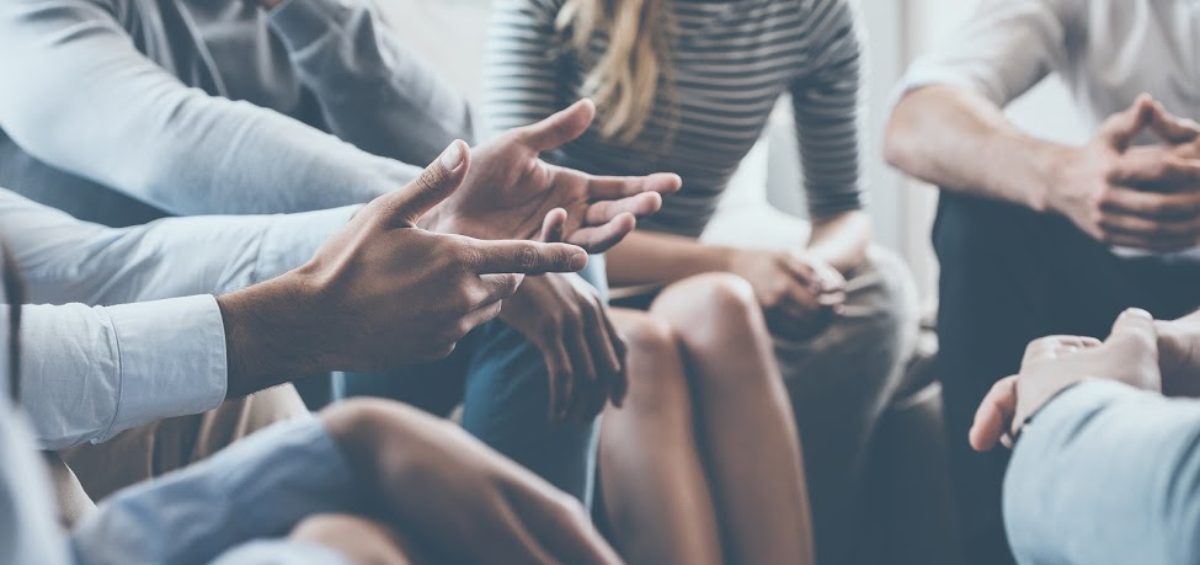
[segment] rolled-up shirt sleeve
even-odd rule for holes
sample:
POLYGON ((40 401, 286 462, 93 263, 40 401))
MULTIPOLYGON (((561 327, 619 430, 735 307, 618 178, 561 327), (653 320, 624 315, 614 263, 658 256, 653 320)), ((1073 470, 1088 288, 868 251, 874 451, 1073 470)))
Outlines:
POLYGON ((1077 32, 1081 0, 982 0, 969 20, 955 31, 935 52, 918 60, 910 67, 897 90, 897 96, 923 86, 942 85, 962 87, 981 94, 999 106, 1004 106, 1034 86, 1053 71, 1065 68, 1069 43, 1077 32))
POLYGON ((1046 405, 1027 426, 1015 448, 1004 484, 1004 514, 1008 536, 1019 562, 1094 565, 1144 563, 1200 563, 1200 435, 1200 401, 1167 398, 1110 381, 1090 381, 1069 388, 1046 405))
POLYGON ((202 412, 216 407, 225 398, 227 382, 226 344, 222 317, 214 296, 195 296, 108 307, 91 307, 80 304, 25 306, 22 311, 21 352, 24 366, 21 377, 22 403, 31 418, 40 449, 58 449, 82 443, 103 441, 124 430, 162 418, 202 412))

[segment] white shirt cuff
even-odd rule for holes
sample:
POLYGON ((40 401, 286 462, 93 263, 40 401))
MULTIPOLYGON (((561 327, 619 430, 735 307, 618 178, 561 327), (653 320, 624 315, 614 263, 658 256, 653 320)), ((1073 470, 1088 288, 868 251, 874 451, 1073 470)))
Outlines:
POLYGON ((103 309, 110 319, 117 345, 119 368, 118 399, 114 418, 108 430, 97 439, 103 441, 124 430, 162 418, 200 413, 217 407, 225 398, 227 383, 227 359, 223 319, 215 298, 207 295, 123 305, 103 309))

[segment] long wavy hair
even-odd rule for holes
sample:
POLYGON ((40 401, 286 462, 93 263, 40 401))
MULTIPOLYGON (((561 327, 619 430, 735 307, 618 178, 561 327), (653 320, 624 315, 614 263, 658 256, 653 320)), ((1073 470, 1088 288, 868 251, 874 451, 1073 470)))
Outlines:
POLYGON ((569 37, 573 47, 589 70, 583 81, 583 92, 596 102, 601 121, 600 134, 607 139, 615 139, 627 144, 633 142, 644 129, 659 97, 660 84, 669 89, 671 71, 669 60, 672 32, 671 0, 566 0, 557 17, 555 25, 557 33, 569 37), (600 31, 608 36, 607 50, 593 61, 589 44, 600 31))

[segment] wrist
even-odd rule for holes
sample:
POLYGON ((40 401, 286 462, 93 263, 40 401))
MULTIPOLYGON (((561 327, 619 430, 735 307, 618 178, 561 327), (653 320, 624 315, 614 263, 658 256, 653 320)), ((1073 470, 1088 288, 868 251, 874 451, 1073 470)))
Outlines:
POLYGON ((223 317, 227 352, 228 382, 228 396, 236 397, 274 386, 289 379, 327 370, 319 360, 314 323, 306 319, 316 303, 301 276, 290 274, 218 297, 217 301, 223 317))
POLYGON ((1066 213, 1065 198, 1061 198, 1080 175, 1078 171, 1085 159, 1086 148, 1080 147, 1053 145, 1043 152, 1037 164, 1039 182, 1030 190, 1030 200, 1025 204, 1035 211, 1041 212, 1066 213))

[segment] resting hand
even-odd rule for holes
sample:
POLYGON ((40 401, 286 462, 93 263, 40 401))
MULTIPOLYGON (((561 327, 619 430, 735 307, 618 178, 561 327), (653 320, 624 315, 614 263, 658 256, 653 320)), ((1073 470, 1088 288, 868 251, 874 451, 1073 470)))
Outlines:
POLYGON ((988 451, 1006 436, 1013 437, 1025 422, 1061 391, 1085 379, 1101 379, 1119 381, 1141 389, 1161 391, 1162 383, 1158 355, 1158 341, 1152 316, 1142 310, 1128 310, 1118 318, 1108 339, 1103 342, 1086 337, 1053 336, 1034 341, 1027 348, 1020 373, 997 382, 985 397, 977 411, 969 437, 972 447, 978 451, 988 451))
POLYGON ((797 337, 809 337, 818 333, 826 327, 845 300, 846 280, 834 267, 810 255, 784 251, 739 250, 730 263, 730 271, 750 282, 773 330, 797 337))
POLYGON ((1063 152, 1059 166, 1055 167, 1054 191, 1048 195, 1048 207, 1066 216, 1084 232, 1106 244, 1160 252, 1178 251, 1196 246, 1200 241, 1200 155, 1196 145, 1200 130, 1195 123, 1170 116, 1161 105, 1147 96, 1142 96, 1127 110, 1113 116, 1105 122, 1091 142, 1084 146, 1063 152), (1132 148, 1134 139, 1147 129, 1154 131, 1167 144, 1132 148))
POLYGON ((219 298, 229 345, 231 395, 242 383, 273 373, 307 374, 331 370, 377 370, 445 357, 468 331, 500 314, 501 301, 515 293, 525 274, 580 271, 587 263, 585 251, 568 244, 525 241, 481 241, 462 236, 431 233, 415 226, 423 214, 454 192, 470 167, 469 147, 457 141, 418 180, 365 206, 303 266, 276 279, 219 298))
POLYGON ((661 195, 678 191, 681 181, 675 174, 658 174, 642 177, 599 177, 548 163, 539 158, 540 153, 554 150, 582 135, 594 119, 595 107, 590 101, 584 100, 538 123, 509 131, 492 142, 474 149, 475 164, 458 191, 439 206, 422 222, 422 226, 441 233, 455 233, 483 239, 531 239, 537 236, 547 214, 558 207, 567 211, 567 219, 563 229, 564 241, 580 246, 592 253, 602 252, 612 247, 635 228, 637 217, 653 214, 661 208, 661 195))
POLYGON ((402 404, 380 400, 350 400, 326 410, 320 418, 359 475, 373 513, 403 528, 405 533, 454 563, 615 564, 621 561, 592 525, 588 515, 577 501, 479 442, 461 429, 402 404))
POLYGON ((543 353, 549 376, 550 405, 548 414, 552 420, 561 421, 570 417, 581 422, 591 422, 610 398, 619 406, 628 387, 624 370, 626 345, 609 318, 606 307, 593 288, 577 275, 551 275, 527 279, 514 296, 504 302, 500 318, 536 345, 543 353))

